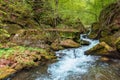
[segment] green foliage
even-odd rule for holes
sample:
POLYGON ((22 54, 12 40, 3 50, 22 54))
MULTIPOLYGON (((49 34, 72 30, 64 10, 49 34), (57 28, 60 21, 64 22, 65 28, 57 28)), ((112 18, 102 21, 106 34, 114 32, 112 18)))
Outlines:
POLYGON ((11 48, 0 48, 0 57, 4 55, 6 57, 12 54, 15 50, 11 48))
POLYGON ((57 11, 54 13, 56 13, 61 17, 64 19, 67 19, 71 21, 72 22, 76 20, 77 18, 81 19, 81 21, 85 24, 89 24, 94 22, 98 20, 98 15, 99 17, 100 12, 103 8, 104 7, 105 7, 109 4, 116 1, 117 0, 59 0, 59 2, 58 6, 56 7, 55 3, 55 0, 51 0, 53 1, 50 1, 53 9, 55 11, 56 8, 57 8, 57 11))
MULTIPOLYGON (((16 15, 18 18, 16 19, 24 19, 29 17, 30 19, 34 19, 37 23, 42 24, 46 24, 51 26, 55 26, 57 24, 55 20, 59 18, 63 20, 63 22, 70 22, 74 23, 78 18, 85 24, 87 25, 92 23, 98 20, 98 16, 99 16, 101 10, 109 4, 114 2, 117 0, 14 0, 16 1, 12 0, 7 1, 5 0, 0 0, 0 7, 2 6, 6 6, 6 11, 4 10, 0 10, 0 13, 4 15, 7 15, 11 20, 11 13, 14 13, 15 16, 13 16, 13 19, 16 15)), ((32 22, 28 19, 26 22, 22 22, 22 24, 26 23, 28 24, 24 25, 22 26, 27 26, 32 22), (30 22, 27 22, 28 20, 30 22)), ((0 17, 0 25, 2 26, 6 24, 3 24, 1 20, 4 18, 1 15, 0 17)), ((33 26, 32 24, 31 26, 33 26)))

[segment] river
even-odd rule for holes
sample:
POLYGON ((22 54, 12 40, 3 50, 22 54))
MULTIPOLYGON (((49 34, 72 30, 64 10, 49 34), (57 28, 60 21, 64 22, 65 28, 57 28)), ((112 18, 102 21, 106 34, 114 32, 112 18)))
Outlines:
POLYGON ((100 40, 92 40, 87 38, 86 34, 83 34, 79 37, 83 40, 91 42, 90 43, 90 45, 84 46, 77 48, 71 48, 63 50, 57 51, 56 54, 57 58, 58 56, 58 60, 56 62, 48 64, 47 65, 38 67, 34 69, 21 71, 20 73, 15 74, 15 76, 11 78, 7 79, 8 80, 120 80, 120 61, 116 60, 113 60, 109 62, 103 62, 99 61, 99 57, 91 56, 84 55, 85 51, 91 48, 100 42, 98 41, 100 40))

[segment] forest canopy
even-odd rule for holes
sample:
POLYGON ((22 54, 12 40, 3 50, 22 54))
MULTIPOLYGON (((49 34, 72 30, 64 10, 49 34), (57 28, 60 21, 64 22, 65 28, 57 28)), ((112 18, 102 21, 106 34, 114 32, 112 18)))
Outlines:
POLYGON ((56 14, 64 19, 66 19, 66 18, 73 21, 77 19, 78 18, 86 25, 88 25, 98 20, 98 15, 99 17, 100 12, 103 8, 107 6, 111 3, 115 2, 117 0, 50 0, 50 2, 52 6, 52 9, 55 11, 55 15, 56 14), (57 5, 56 3, 57 1, 57 5))

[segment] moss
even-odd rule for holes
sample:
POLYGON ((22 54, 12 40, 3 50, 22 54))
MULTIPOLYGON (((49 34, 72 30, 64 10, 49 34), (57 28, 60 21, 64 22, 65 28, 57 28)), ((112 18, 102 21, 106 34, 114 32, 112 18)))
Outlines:
POLYGON ((97 34, 95 33, 91 33, 91 34, 87 36, 91 39, 95 39, 97 36, 97 34))
POLYGON ((113 36, 107 36, 103 38, 100 38, 101 43, 103 41, 107 43, 109 45, 114 47, 115 45, 116 38, 113 36))
POLYGON ((10 36, 8 32, 4 29, 0 29, 0 42, 2 43, 7 41, 7 40, 10 36))
POLYGON ((65 49, 61 46, 60 46, 58 42, 54 42, 51 44, 51 48, 54 50, 60 50, 65 49))
POLYGON ((97 23, 93 23, 91 28, 91 32, 89 36, 88 34, 88 37, 94 39, 98 37, 98 35, 101 35, 99 34, 98 33, 100 29, 101 28, 100 23, 96 22, 97 23))
POLYGON ((6 58, 10 55, 14 53, 15 50, 11 48, 0 48, 0 56, 1 58, 4 54, 5 59, 6 58))
POLYGON ((109 29, 105 29, 101 31, 101 37, 104 38, 104 37, 112 35, 113 34, 109 31, 107 30, 109 29))
POLYGON ((8 67, 3 67, 5 68, 0 68, 0 78, 1 80, 16 72, 17 71, 8 67))
POLYGON ((117 39, 115 43, 117 49, 120 53, 120 37, 118 38, 117 39))

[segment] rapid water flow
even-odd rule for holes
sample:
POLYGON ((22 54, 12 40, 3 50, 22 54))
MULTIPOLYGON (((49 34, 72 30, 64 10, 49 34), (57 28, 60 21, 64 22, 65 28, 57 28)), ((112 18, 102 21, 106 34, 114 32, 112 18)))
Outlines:
POLYGON ((95 63, 93 62, 95 62, 97 58, 96 58, 92 56, 90 56, 84 55, 85 51, 91 48, 100 42, 98 41, 100 40, 92 40, 87 38, 86 35, 87 34, 83 34, 79 37, 83 40, 91 42, 90 43, 90 45, 86 46, 81 46, 83 47, 69 49, 61 50, 57 52, 56 51, 56 56, 58 56, 58 61, 50 65, 49 66, 47 70, 47 71, 49 75, 50 76, 45 76, 36 78, 35 80, 74 80, 76 79, 71 79, 72 76, 76 76, 80 78, 78 79, 80 80, 81 76, 86 73, 87 73, 88 69, 93 66, 91 65, 95 63))

